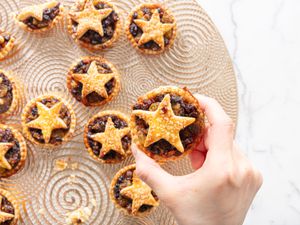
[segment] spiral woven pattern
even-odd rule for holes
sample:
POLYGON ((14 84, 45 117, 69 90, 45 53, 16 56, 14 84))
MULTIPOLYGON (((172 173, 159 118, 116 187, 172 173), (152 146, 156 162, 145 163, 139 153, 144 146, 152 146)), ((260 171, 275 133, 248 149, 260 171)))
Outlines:
MULTIPOLYGON (((130 224, 147 225, 171 225, 176 224, 170 212, 161 204, 152 214, 145 218, 134 218, 123 216, 114 206, 109 197, 108 187, 115 173, 125 166, 134 163, 132 156, 117 165, 102 165, 92 159, 88 154, 83 144, 83 129, 89 118, 101 110, 119 110, 127 114, 131 111, 130 107, 135 103, 138 97, 153 89, 163 85, 187 86, 192 92, 199 92, 216 98, 224 107, 233 120, 237 121, 237 89, 236 80, 231 61, 223 41, 210 18, 195 0, 162 0, 154 1, 163 3, 175 16, 178 28, 177 37, 173 47, 162 55, 152 56, 146 56, 136 51, 128 40, 123 29, 119 39, 112 48, 99 52, 93 52, 80 48, 68 34, 66 18, 60 22, 51 30, 43 34, 33 34, 23 31, 14 23, 12 14, 29 5, 44 2, 43 0, 0 0, 0 27, 16 37, 17 44, 8 58, 0 63, 0 68, 4 70, 11 70, 23 88, 18 111, 4 122, 20 128, 20 115, 25 103, 42 94, 53 93, 63 98, 72 105, 77 117, 77 125, 73 139, 59 148, 51 151, 28 144, 28 157, 25 167, 14 176, 0 181, 0 187, 10 190, 20 201, 22 224, 66 224, 67 213, 82 207, 88 207, 91 211, 90 220, 85 224, 96 225, 130 224), (92 55, 103 56, 117 67, 121 76, 121 90, 118 96, 111 102, 106 105, 95 108, 87 108, 73 98, 66 86, 66 76, 70 66, 81 57, 92 55), (62 160, 68 163, 65 170, 56 170, 56 160, 62 160), (74 163, 79 166, 73 168, 74 163)), ((146 2, 155 2, 150 0, 111 0, 118 10, 124 26, 129 13, 136 5, 146 2)), ((188 159, 163 165, 166 170, 175 175, 183 175, 191 172, 191 167, 188 159)), ((75 0, 61 0, 67 12, 75 0)))

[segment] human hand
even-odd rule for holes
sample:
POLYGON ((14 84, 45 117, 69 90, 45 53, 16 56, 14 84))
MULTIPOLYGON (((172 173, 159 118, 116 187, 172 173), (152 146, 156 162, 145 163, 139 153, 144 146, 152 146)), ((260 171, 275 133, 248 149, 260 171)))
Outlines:
POLYGON ((207 124, 203 140, 190 154, 191 163, 196 172, 183 176, 173 176, 164 170, 153 160, 137 149, 137 145, 133 145, 132 150, 136 160, 136 174, 153 189, 173 214, 179 225, 241 225, 244 220, 251 203, 262 184, 262 175, 255 169, 254 169, 248 159, 244 156, 239 148, 234 142, 234 125, 232 121, 216 100, 200 95, 195 95, 199 101, 201 106, 207 117, 209 123, 207 124))

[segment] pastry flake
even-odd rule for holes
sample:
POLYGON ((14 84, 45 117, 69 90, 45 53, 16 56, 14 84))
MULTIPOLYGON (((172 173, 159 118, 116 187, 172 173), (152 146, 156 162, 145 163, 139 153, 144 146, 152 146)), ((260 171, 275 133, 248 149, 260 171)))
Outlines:
POLYGON ((133 46, 142 52, 146 54, 159 54, 163 52, 172 46, 175 40, 177 31, 177 27, 175 19, 167 9, 160 4, 145 3, 135 8, 130 14, 126 25, 126 29, 127 35, 133 46))
POLYGON ((131 132, 129 126, 129 120, 127 116, 117 111, 104 111, 97 114, 91 118, 85 128, 84 137, 84 142, 87 149, 91 156, 98 161, 104 163, 118 163, 122 161, 128 157, 131 153, 130 147, 131 145, 131 132))
POLYGON ((145 216, 152 212, 159 204, 159 200, 156 194, 152 191, 150 187, 137 177, 135 173, 135 164, 124 167, 114 176, 110 188, 110 194, 111 200, 115 203, 116 207, 126 214, 129 215, 141 217, 145 216))
POLYGON ((68 28, 69 32, 76 41, 82 46, 91 50, 99 50, 111 47, 114 42, 118 39, 120 33, 121 27, 121 23, 119 15, 115 6, 111 2, 104 0, 87 0, 85 1, 78 1, 71 10, 69 14, 68 24, 68 28))
POLYGON ((27 155, 27 147, 24 139, 20 132, 13 128, 9 126, 4 125, 0 125, 0 178, 6 178, 11 176, 18 172, 23 166, 24 166, 27 155))
POLYGON ((65 141, 72 136, 75 128, 76 122, 75 114, 72 108, 66 101, 61 98, 50 95, 45 95, 37 98, 28 103, 24 109, 22 115, 22 121, 23 131, 26 137, 31 141, 36 144, 41 145, 45 147, 53 147, 61 144, 65 141))
POLYGON ((73 96, 79 101, 88 106, 99 106, 105 104, 110 101, 119 93, 120 87, 120 77, 119 73, 115 67, 105 59, 101 57, 83 57, 77 62, 72 65, 68 73, 67 80, 67 84, 68 88, 73 96))
POLYGON ((199 103, 188 90, 170 86, 166 86, 154 90, 139 98, 137 102, 133 107, 130 125, 132 132, 134 142, 138 145, 140 149, 150 157, 161 163, 165 162, 168 160, 175 160, 181 158, 194 148, 201 140, 204 128, 204 114, 200 107, 199 103))

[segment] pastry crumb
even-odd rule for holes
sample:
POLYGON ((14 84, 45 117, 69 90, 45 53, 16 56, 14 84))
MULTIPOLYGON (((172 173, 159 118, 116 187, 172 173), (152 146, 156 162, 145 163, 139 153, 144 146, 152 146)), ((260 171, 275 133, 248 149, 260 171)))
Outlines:
POLYGON ((66 161, 62 159, 59 159, 55 161, 55 166, 56 170, 61 171, 65 170, 66 169, 68 165, 66 161))
POLYGON ((72 225, 79 225, 85 222, 90 218, 91 214, 91 210, 87 207, 81 207, 76 210, 68 213, 66 214, 67 218, 66 219, 66 223, 72 225))
POLYGON ((93 198, 91 201, 92 204, 95 208, 97 205, 96 200, 93 198))
POLYGON ((70 166, 71 169, 74 170, 78 169, 79 166, 78 163, 72 163, 70 166))
POLYGON ((68 183, 72 184, 73 183, 74 183, 76 179, 76 175, 73 174, 69 176, 68 179, 68 183))
POLYGON ((41 215, 45 215, 45 209, 42 208, 37 212, 41 215))

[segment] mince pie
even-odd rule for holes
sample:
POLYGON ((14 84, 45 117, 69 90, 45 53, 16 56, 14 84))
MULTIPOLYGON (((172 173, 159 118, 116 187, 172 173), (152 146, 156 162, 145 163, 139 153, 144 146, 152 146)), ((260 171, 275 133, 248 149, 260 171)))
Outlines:
POLYGON ((131 153, 131 134, 129 126, 129 119, 123 114, 119 112, 115 111, 103 111, 91 118, 85 128, 84 139, 85 146, 92 157, 97 160, 104 163, 118 163, 122 161, 128 157, 131 153))
POLYGON ((177 28, 175 19, 168 10, 161 5, 157 4, 146 3, 139 6, 133 10, 129 16, 127 23, 126 28, 127 35, 132 44, 138 49, 144 53, 149 54, 160 54, 173 45, 175 38, 176 38, 177 28))
POLYGON ((16 173, 24 166, 27 154, 27 149, 25 141, 23 137, 20 132, 8 126, 0 124, 0 178, 8 177, 11 176, 16 173))
POLYGON ((63 143, 73 135, 76 123, 75 113, 70 105, 66 101, 61 98, 51 95, 44 95, 30 101, 26 106, 23 111, 22 116, 22 122, 23 130, 25 137, 29 139, 33 143, 40 145, 44 147, 51 147, 59 145, 63 143))
POLYGON ((171 87, 161 87, 150 92, 144 96, 139 98, 137 103, 133 106, 133 110, 130 123, 132 131, 133 139, 138 145, 147 155, 160 162, 164 162, 168 160, 175 160, 185 155, 198 144, 202 136, 204 125, 204 115, 197 100, 188 90, 169 86, 171 87))
POLYGON ((118 39, 121 29, 121 22, 120 17, 114 5, 110 2, 106 0, 79 0, 69 14, 68 23, 68 28, 69 32, 76 41, 82 46, 91 50, 99 50, 111 47, 114 42, 118 39))
POLYGON ((5 72, 0 69, 0 119, 10 115, 14 113, 17 108, 19 101, 19 86, 16 81, 11 75, 9 72, 5 72))
POLYGON ((35 32, 43 32, 48 30, 54 27, 62 18, 64 9, 61 3, 57 1, 53 0, 54 1, 49 1, 45 3, 30 6, 23 8, 20 12, 15 15, 15 19, 16 21, 20 26, 22 28, 28 31, 35 32))
POLYGON ((0 61, 6 58, 6 56, 10 53, 14 46, 15 38, 7 32, 0 30, 0 61))
POLYGON ((101 57, 84 57, 79 61, 72 65, 68 73, 67 80, 67 84, 68 88, 73 96, 80 102, 87 106, 99 106, 104 104, 110 101, 119 93, 120 87, 120 77, 119 73, 113 64, 101 57))
POLYGON ((0 225, 15 225, 18 223, 19 217, 19 209, 17 200, 14 197, 11 193, 3 189, 0 189, 0 225))
POLYGON ((137 176, 135 172, 135 165, 130 165, 120 170, 114 177, 111 184, 110 191, 110 196, 112 200, 115 204, 117 208, 121 209, 125 214, 136 216, 144 216, 150 213, 153 209, 159 205, 159 200, 157 196, 153 190, 145 183, 140 179, 137 176))

